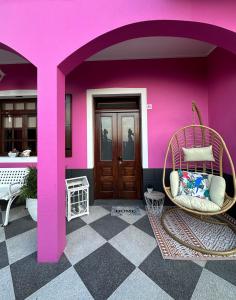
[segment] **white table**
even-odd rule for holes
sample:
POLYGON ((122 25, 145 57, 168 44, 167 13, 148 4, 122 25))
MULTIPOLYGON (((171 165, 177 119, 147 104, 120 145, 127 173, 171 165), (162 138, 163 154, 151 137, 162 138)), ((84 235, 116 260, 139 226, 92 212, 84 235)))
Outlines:
POLYGON ((161 215, 163 208, 164 204, 165 194, 161 192, 157 191, 156 191, 149 192, 145 192, 144 195, 147 207, 149 211, 159 216, 161 215))

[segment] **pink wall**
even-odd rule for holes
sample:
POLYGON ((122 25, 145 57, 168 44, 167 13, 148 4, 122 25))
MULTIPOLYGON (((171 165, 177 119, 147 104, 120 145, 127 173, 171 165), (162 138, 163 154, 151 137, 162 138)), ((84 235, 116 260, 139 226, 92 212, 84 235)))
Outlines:
MULTIPOLYGON (((56 66, 75 51, 99 36, 117 28, 131 24, 153 20, 170 20, 177 21, 179 24, 159 26, 159 34, 165 30, 167 35, 185 35, 191 35, 197 38, 214 41, 219 44, 225 47, 232 47, 236 52, 236 46, 231 34, 235 32, 236 28, 236 2, 233 0, 218 1, 207 0, 203 1, 189 0, 135 0, 135 6, 133 1, 121 0, 116 0, 112 1, 108 0, 54 1, 49 0, 37 1, 22 0, 20 1, 1 1, 0 19, 3 26, 0 27, 0 42, 12 48, 20 53, 28 59, 38 67, 47 66, 56 66), (226 30, 219 34, 220 27, 226 30), (191 22, 186 26, 183 22, 191 22), (192 25, 196 24, 196 28, 192 25)), ((140 35, 145 33, 140 31, 140 35)), ((117 34, 116 39, 120 38, 117 34)))
POLYGON ((0 65, 1 69, 6 75, 0 84, 0 90, 21 89, 37 89, 37 69, 31 64, 14 64, 10 65, 0 65))
MULTIPOLYGON (((236 137, 235 133, 236 125, 236 56, 228 51, 218 48, 209 56, 208 62, 208 66, 209 78, 208 82, 209 92, 209 125, 218 131, 223 137, 226 143, 235 165, 236 163, 236 137)), ((228 164, 226 162, 225 167, 225 171, 228 172, 229 170, 228 164)))
POLYGON ((86 90, 89 89, 120 87, 127 88, 147 88, 147 102, 153 105, 153 109, 148 111, 149 168, 163 168, 164 156, 169 139, 175 130, 192 122, 191 102, 196 100, 202 112, 204 123, 208 125, 208 106, 207 83, 206 59, 176 59, 154 60, 115 61, 97 62, 85 62, 68 76, 66 82, 67 90, 73 94, 73 158, 66 158, 66 168, 87 168, 86 129, 86 90))
MULTIPOLYGON (((129 87, 136 88, 147 88, 147 102, 153 105, 153 110, 148 110, 149 168, 162 168, 164 156, 168 141, 173 132, 182 126, 192 122, 191 103, 193 100, 198 103, 202 111, 205 124, 208 124, 208 108, 206 72, 206 59, 166 59, 164 60, 142 60, 124 61, 90 62, 84 63, 68 76, 66 82, 66 91, 73 94, 73 109, 72 113, 73 127, 73 154, 72 158, 66 158, 66 168, 87 168, 87 148, 86 144, 87 140, 86 113, 86 90, 93 88, 129 87)), ((28 65, 6 65, 2 68, 7 75, 1 85, 1 90, 5 89, 36 88, 36 69, 30 64, 28 65)))
MULTIPOLYGON (((149 141, 150 145, 149 150, 149 167, 162 167, 162 156, 168 138, 175 129, 191 121, 190 101, 197 100, 202 110, 205 110, 204 115, 204 120, 206 124, 208 120, 206 113, 207 113, 205 88, 206 80, 205 69, 208 68, 209 108, 209 125, 221 133, 227 143, 234 161, 236 162, 236 141, 232 140, 236 123, 235 107, 236 99, 235 89, 236 83, 236 56, 225 50, 218 48, 207 58, 207 67, 204 62, 204 59, 200 59, 201 65, 194 60, 187 59, 167 60, 157 60, 154 65, 148 60, 143 61, 107 62, 89 62, 85 63, 75 70, 71 75, 67 77, 67 92, 73 92, 73 103, 74 107, 73 114, 73 158, 66 158, 66 168, 87 168, 86 143, 86 127, 85 116, 86 112, 85 97, 85 89, 90 88, 123 87, 148 87, 148 103, 153 103, 153 111, 148 111, 149 125, 152 131, 149 131, 149 141), (167 126, 166 116, 168 116, 168 111, 175 111, 176 108, 180 112, 176 113, 172 112, 171 125, 167 126), (151 125, 155 122, 154 111, 160 121, 158 128, 151 125), (182 120, 180 109, 186 106, 184 120, 182 120), (227 104, 223 106, 225 112, 222 119, 222 101, 227 104), (162 100, 167 98, 170 101, 168 105, 162 100), (176 105, 177 99, 181 99, 182 104, 176 105), (100 77, 100 72, 105 68, 106 72, 100 77), (198 95, 192 91, 197 87, 198 95), (83 122, 77 116, 82 116, 83 122), (227 114, 227 120, 225 121, 225 114, 227 114), (175 102, 173 107, 171 101, 175 102), (78 132, 81 134, 78 139, 78 132), (181 75, 178 70, 182 70, 181 75), (162 134, 165 130, 166 135, 162 134)), ((6 73, 6 76, 0 85, 0 90, 15 89, 36 89, 37 81, 37 70, 32 64, 19 64, 17 65, 1 65, 1 69, 6 73)), ((1 167, 6 167, 10 165, 1 163, 1 167)), ((22 166, 22 164, 17 164, 13 166, 22 166)))

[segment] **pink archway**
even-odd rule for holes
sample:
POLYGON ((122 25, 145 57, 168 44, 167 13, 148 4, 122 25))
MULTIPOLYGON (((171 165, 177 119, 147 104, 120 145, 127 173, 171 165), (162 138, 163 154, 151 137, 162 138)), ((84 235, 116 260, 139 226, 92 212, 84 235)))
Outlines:
POLYGON ((59 65, 60 70, 66 75, 86 59, 96 53, 107 47, 123 41, 135 38, 151 36, 166 36, 190 38, 207 42, 218 46, 236 54, 236 33, 227 29, 206 23, 195 22, 193 21, 161 20, 150 20, 131 24, 112 30, 94 39, 83 46, 77 49, 70 55, 63 60, 59 65))
POLYGON ((236 33, 227 29, 213 25, 205 23, 187 21, 167 20, 152 20, 130 24, 105 33, 99 36, 77 49, 59 63, 57 67, 52 65, 47 70, 47 76, 39 67, 38 74, 39 105, 38 110, 39 121, 38 130, 38 138, 40 142, 38 149, 38 167, 39 171, 38 186, 38 191, 39 205, 38 212, 39 216, 38 227, 38 260, 41 262, 57 262, 64 250, 66 244, 65 231, 65 200, 64 181, 65 177, 64 132, 64 110, 65 76, 86 59, 92 55, 105 48, 123 41, 134 38, 152 36, 166 36, 183 37, 195 39, 211 43, 228 50, 236 54, 236 33), (55 154, 52 156, 47 155, 49 151, 55 154), (47 105, 43 104, 47 100, 47 105), (47 167, 51 164, 51 168, 47 167))

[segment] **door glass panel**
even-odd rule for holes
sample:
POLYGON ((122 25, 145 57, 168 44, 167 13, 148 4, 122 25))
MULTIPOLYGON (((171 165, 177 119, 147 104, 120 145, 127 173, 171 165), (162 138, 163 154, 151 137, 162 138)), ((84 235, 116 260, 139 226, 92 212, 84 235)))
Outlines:
POLYGON ((14 128, 22 128, 22 117, 14 117, 14 128))
POLYGON ((72 142, 71 127, 70 125, 66 125, 66 149, 70 150, 71 148, 72 142))
POLYGON ((15 109, 18 110, 24 110, 24 103, 15 103, 15 109))
POLYGON ((29 110, 35 110, 36 108, 36 103, 32 102, 28 102, 27 104, 26 102, 26 109, 29 110))
POLYGON ((101 152, 100 150, 101 156, 101 160, 110 161, 112 160, 112 117, 101 117, 101 144, 100 142, 101 148, 101 152))
POLYGON ((3 110, 13 110, 13 103, 6 103, 4 104, 3 105, 3 110))
POLYGON ((13 137, 13 133, 12 129, 5 129, 4 132, 5 134, 4 135, 5 139, 12 139, 13 137))
POLYGON ((4 123, 3 121, 4 128, 12 128, 12 117, 10 116, 6 117, 4 117, 4 123))
POLYGON ((37 135, 36 134, 36 128, 30 128, 27 130, 28 134, 28 139, 36 139, 37 135))
POLYGON ((123 160, 134 160, 135 158, 135 151, 134 144, 135 146, 134 139, 135 139, 134 132, 134 128, 135 124, 134 121, 134 117, 130 116, 131 117, 122 117, 122 156, 123 160))
POLYGON ((14 141, 13 144, 13 148, 15 148, 19 151, 21 152, 23 150, 22 147, 22 142, 20 141, 14 141))
POLYGON ((14 129, 14 139, 22 139, 22 129, 14 129))
POLYGON ((28 149, 32 150, 33 153, 37 152, 36 151, 36 141, 28 141, 28 149))
POLYGON ((31 128, 36 128, 36 117, 34 116, 30 117, 28 117, 28 127, 31 128))
POLYGON ((6 141, 4 144, 4 152, 8 152, 7 153, 13 149, 12 142, 13 141, 6 141))

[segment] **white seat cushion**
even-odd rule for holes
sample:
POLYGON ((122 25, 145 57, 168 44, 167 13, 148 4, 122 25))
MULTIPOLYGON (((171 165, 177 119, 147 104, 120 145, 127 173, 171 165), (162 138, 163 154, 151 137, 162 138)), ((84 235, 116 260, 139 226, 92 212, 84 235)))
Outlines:
POLYGON ((222 207, 224 202, 226 187, 226 183, 224 178, 220 176, 213 175, 211 180, 210 187, 210 197, 211 201, 212 201, 219 206, 222 207))
POLYGON ((171 189, 172 197, 176 197, 178 195, 179 187, 179 178, 178 171, 172 171, 170 174, 170 185, 171 189))
POLYGON ((9 200, 10 195, 9 194, 9 185, 7 184, 5 185, 0 185, 0 199, 3 200, 9 200))
POLYGON ((218 205, 211 201, 206 199, 203 199, 196 197, 185 195, 179 195, 174 198, 176 202, 185 207, 191 209, 204 212, 213 212, 218 211, 221 209, 218 205))

